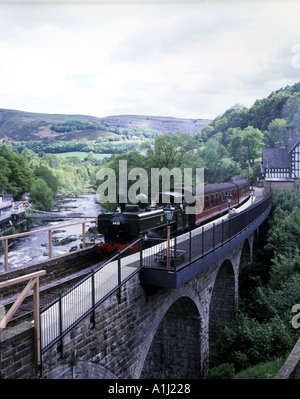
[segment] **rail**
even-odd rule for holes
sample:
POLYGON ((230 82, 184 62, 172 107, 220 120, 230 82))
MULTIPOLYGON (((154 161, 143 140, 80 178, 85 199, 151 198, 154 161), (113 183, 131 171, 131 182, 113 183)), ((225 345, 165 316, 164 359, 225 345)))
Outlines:
POLYGON ((4 270, 8 272, 8 242, 10 239, 14 239, 30 235, 48 231, 48 257, 49 259, 53 258, 52 243, 52 231, 67 227, 76 225, 81 224, 82 226, 82 246, 84 249, 86 245, 85 238, 85 223, 93 223, 97 222, 97 219, 90 219, 83 221, 75 222, 63 225, 59 225, 54 227, 50 227, 44 228, 37 230, 16 234, 4 236, 0 237, 0 242, 3 241, 4 261, 4 270))
POLYGON ((271 196, 232 217, 217 224, 213 223, 207 228, 201 227, 180 236, 171 239, 171 254, 173 258, 170 269, 167 268, 164 256, 168 244, 167 240, 146 241, 141 237, 129 245, 138 245, 139 251, 132 255, 126 256, 127 247, 100 266, 95 268, 92 273, 64 294, 41 310, 41 352, 45 353, 55 342, 61 341, 60 349, 63 353, 63 337, 83 319, 92 313, 91 323, 95 323, 94 312, 99 305, 114 293, 118 294, 119 302, 121 298, 121 287, 133 276, 143 268, 151 268, 166 269, 168 273, 172 272, 176 273, 180 269, 190 265, 198 259, 205 256, 231 240, 246 229, 270 209, 271 203, 271 196))

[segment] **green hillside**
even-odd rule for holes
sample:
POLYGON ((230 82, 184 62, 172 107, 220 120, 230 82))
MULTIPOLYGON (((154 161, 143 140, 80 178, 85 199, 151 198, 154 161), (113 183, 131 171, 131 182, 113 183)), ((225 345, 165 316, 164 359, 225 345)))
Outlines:
POLYGON ((229 109, 223 114, 211 121, 207 127, 203 129, 203 136, 204 140, 214 136, 219 133, 222 133, 226 142, 226 134, 232 129, 245 129, 248 125, 258 129, 266 133, 265 144, 271 147, 276 146, 280 146, 282 142, 276 142, 270 129, 275 120, 281 120, 287 125, 294 125, 298 135, 300 132, 300 82, 291 86, 287 86, 272 93, 266 98, 256 100, 252 107, 248 108, 238 105, 229 109))

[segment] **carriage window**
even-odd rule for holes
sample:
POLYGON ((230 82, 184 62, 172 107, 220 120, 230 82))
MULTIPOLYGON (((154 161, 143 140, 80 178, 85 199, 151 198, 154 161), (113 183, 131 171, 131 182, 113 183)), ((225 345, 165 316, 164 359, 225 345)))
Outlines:
POLYGON ((217 193, 216 196, 216 206, 219 205, 219 193, 217 193))
POLYGON ((211 194, 211 207, 214 207, 214 196, 215 195, 211 194))
POLYGON ((209 197, 207 196, 205 196, 205 209, 208 209, 209 207, 209 197))

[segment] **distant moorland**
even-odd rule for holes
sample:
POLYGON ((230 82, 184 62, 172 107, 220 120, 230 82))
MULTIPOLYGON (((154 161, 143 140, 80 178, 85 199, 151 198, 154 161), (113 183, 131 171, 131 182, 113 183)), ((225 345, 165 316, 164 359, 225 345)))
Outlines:
POLYGON ((188 119, 165 117, 143 116, 129 115, 111 116, 100 118, 92 116, 80 115, 49 114, 35 113, 4 109, 0 109, 0 139, 5 139, 15 141, 42 141, 52 139, 68 141, 74 139, 80 139, 84 138, 88 140, 107 139, 116 139, 121 135, 133 137, 137 135, 152 136, 156 134, 171 134, 179 132, 193 134, 199 131, 208 124, 211 120, 201 119, 188 119))

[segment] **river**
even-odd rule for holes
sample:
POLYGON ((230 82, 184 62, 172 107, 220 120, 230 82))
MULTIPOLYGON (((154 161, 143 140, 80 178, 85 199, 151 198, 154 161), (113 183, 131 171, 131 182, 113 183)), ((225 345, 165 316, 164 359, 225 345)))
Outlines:
MULTIPOLYGON (((30 229, 30 231, 38 230, 44 227, 52 227, 57 226, 57 230, 52 230, 52 257, 69 253, 71 249, 79 249, 82 242, 82 225, 71 226, 63 228, 58 227, 78 221, 84 221, 84 218, 91 219, 96 218, 100 211, 100 204, 96 202, 96 196, 92 194, 85 194, 74 197, 66 198, 60 198, 56 200, 53 211, 58 211, 62 215, 73 215, 74 217, 61 220, 48 221, 30 229), (65 243, 60 241, 67 238, 69 242, 65 243)), ((25 237, 19 238, 14 242, 9 244, 8 259, 8 269, 25 266, 29 264, 47 260, 49 251, 48 244, 48 231, 30 235, 25 237)), ((97 235, 88 230, 94 230, 95 223, 86 223, 86 243, 93 242, 100 242, 103 240, 97 235)), ((0 272, 4 270, 4 255, 0 256, 0 272)))

